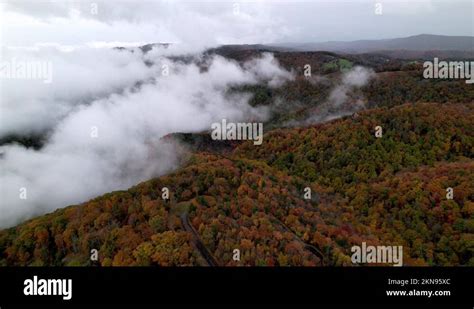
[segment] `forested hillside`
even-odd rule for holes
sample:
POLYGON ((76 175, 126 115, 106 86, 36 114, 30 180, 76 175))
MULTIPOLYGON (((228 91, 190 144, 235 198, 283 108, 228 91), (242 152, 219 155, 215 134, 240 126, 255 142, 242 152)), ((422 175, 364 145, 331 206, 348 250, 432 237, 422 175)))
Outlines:
POLYGON ((195 146, 187 164, 171 174, 144 182, 126 191, 113 192, 79 205, 67 207, 0 232, 0 265, 223 265, 309 266, 352 265, 350 247, 362 243, 404 246, 404 265, 474 265, 474 112, 472 104, 449 104, 417 103, 368 110, 344 118, 306 127, 275 129, 265 135, 261 146, 255 147, 251 142, 212 148, 212 141, 201 140, 207 147, 195 146), (90 258, 92 248, 98 250, 99 261, 93 262, 90 258), (375 137, 376 126, 382 127, 382 137, 375 137), (233 260, 235 249, 240 250, 240 261, 233 260), (447 188, 453 188, 453 199, 447 199, 447 188), (169 189, 169 199, 163 199, 163 188, 169 189), (309 187, 311 198, 304 197, 309 187))

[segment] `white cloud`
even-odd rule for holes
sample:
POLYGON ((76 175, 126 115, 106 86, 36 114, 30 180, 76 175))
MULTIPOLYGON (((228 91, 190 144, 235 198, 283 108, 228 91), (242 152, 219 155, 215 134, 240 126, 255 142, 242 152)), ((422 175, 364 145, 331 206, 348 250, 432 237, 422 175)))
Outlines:
POLYGON ((472 13, 473 5, 471 0, 384 0, 376 1, 370 0, 348 1, 342 0, 326 1, 322 0, 306 1, 236 1, 232 0, 220 1, 199 0, 195 1, 184 0, 166 1, 161 0, 131 1, 98 0, 94 1, 6 1, 3 14, 0 19, 3 27, 3 36, 0 40, 2 45, 15 46, 28 46, 46 42, 67 45, 85 45, 94 42, 101 44, 117 41, 128 42, 178 42, 192 46, 209 47, 221 44, 242 44, 286 42, 307 42, 341 40, 376 39, 410 36, 425 33, 451 35, 474 35, 472 24, 472 13), (375 3, 383 4, 383 15, 375 14, 375 3), (97 15, 91 6, 97 3, 97 15), (238 4, 238 15, 234 6, 238 4))
POLYGON ((347 101, 349 91, 354 87, 361 87, 365 85, 369 80, 375 76, 373 70, 365 68, 366 67, 357 66, 342 75, 342 83, 336 86, 331 92, 329 96, 329 101, 332 107, 338 107, 347 101))
MULTIPOLYGON (((54 126, 54 130, 47 144, 38 151, 14 145, 0 146, 1 191, 2 199, 0 206, 0 227, 12 225, 23 219, 74 203, 81 202, 105 192, 127 188, 139 182, 167 172, 177 164, 178 154, 176 148, 159 140, 162 136, 175 132, 194 132, 210 129, 211 124, 224 118, 235 121, 246 119, 264 119, 269 112, 264 108, 253 108, 249 106, 247 96, 228 96, 225 91, 229 86, 266 80, 270 84, 292 76, 280 68, 271 55, 265 55, 262 59, 253 61, 254 67, 250 70, 243 69, 238 64, 217 56, 210 60, 208 70, 202 71, 195 63, 187 64, 170 61, 155 52, 155 65, 149 68, 136 65, 128 52, 108 61, 101 58, 116 53, 104 54, 100 49, 81 53, 82 57, 67 58, 78 63, 60 62, 62 66, 81 69, 80 63, 84 63, 84 59, 97 53, 96 66, 88 63, 87 69, 95 68, 96 84, 105 76, 118 82, 128 78, 123 73, 130 64, 138 71, 137 76, 147 75, 150 71, 154 72, 152 80, 138 88, 129 87, 122 93, 115 93, 73 108, 54 126), (167 64, 170 68, 169 76, 161 76, 161 64, 167 64), (20 199, 20 188, 27 188, 27 200, 20 199), (97 132, 97 138, 91 137, 91 131, 97 132), (120 73, 115 71, 119 67, 125 67, 120 73)), ((68 95, 75 98, 93 86, 87 71, 83 74, 77 74, 73 79, 79 86, 63 93, 58 91, 64 101, 68 103, 68 95)), ((66 88, 73 80, 63 81, 66 88)), ((48 106, 45 101, 40 106, 48 106)))
POLYGON ((51 47, 43 47, 37 50, 8 50, 3 54, 2 63, 17 67, 19 63, 34 63, 49 64, 51 69, 51 83, 45 83, 43 79, 0 79, 2 87, 0 110, 0 117, 2 124, 0 128, 0 137, 13 133, 22 134, 33 132, 41 132, 53 128, 58 121, 72 110, 83 104, 88 104, 91 100, 106 96, 112 93, 121 91, 125 87, 153 76, 153 69, 146 66, 140 53, 127 53, 109 49, 100 49, 96 50, 84 48, 69 52, 63 52, 51 47))

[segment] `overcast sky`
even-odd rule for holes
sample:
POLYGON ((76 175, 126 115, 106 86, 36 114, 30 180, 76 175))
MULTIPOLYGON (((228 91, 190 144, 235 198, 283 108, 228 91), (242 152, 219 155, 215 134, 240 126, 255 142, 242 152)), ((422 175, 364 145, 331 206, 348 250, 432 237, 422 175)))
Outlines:
POLYGON ((415 0, 405 1, 395 0, 309 1, 280 0, 272 1, 173 1, 169 0, 155 1, 124 0, 112 1, 79 1, 3 0, 0 21, 2 28, 1 42, 3 46, 30 46, 45 44, 57 44, 69 46, 86 45, 90 46, 119 45, 155 42, 179 42, 183 44, 204 47, 218 44, 249 43, 312 42, 319 41, 394 38, 425 33, 451 35, 473 35, 473 0, 415 0), (382 3, 382 14, 376 14, 376 3, 382 3))

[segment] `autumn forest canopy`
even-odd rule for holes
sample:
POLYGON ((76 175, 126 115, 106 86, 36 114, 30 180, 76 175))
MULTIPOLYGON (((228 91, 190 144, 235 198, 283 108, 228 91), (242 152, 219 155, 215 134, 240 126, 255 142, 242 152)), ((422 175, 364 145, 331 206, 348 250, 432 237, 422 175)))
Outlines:
MULTIPOLYGON (((208 132, 176 132, 161 139, 184 150, 179 167, 163 175, 140 183, 126 190, 107 193, 83 203, 63 208, 0 231, 0 265, 49 266, 351 266, 351 246, 362 244, 403 246, 403 265, 432 266, 474 265, 474 87, 461 80, 423 80, 422 58, 407 59, 373 53, 352 55, 326 52, 304 52, 272 51, 275 61, 297 77, 274 86, 264 83, 237 84, 226 90, 226 95, 247 94, 250 106, 268 108, 270 114, 264 125, 263 143, 257 146, 251 141, 213 141, 208 132), (366 83, 360 85, 348 83, 347 74, 358 67, 366 68, 368 76, 366 83), (313 76, 309 79, 303 75, 305 63, 311 65, 313 76), (334 97, 334 88, 343 85, 343 100, 334 97), (98 261, 91 260, 91 249, 97 249, 98 261), (163 188, 169 190, 169 198, 163 199, 163 188), (382 136, 375 136, 376 127, 382 128, 382 136), (234 259, 235 249, 239 249, 240 259, 234 259), (447 187, 452 189, 452 198, 447 197, 447 187)), ((224 47, 207 51, 197 66, 206 71, 206 57, 218 56, 240 64, 270 51, 248 48, 224 47)), ((41 148, 38 140, 17 140, 17 142, 41 148)), ((196 61, 185 57, 174 61, 196 61)))

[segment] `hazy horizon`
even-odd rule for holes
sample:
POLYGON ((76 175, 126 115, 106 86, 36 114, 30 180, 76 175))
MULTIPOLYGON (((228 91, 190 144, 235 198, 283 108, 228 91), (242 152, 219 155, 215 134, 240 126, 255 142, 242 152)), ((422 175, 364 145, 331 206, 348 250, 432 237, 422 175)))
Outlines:
POLYGON ((468 0, 418 0, 409 2, 393 0, 374 1, 370 0, 344 1, 213 1, 99 1, 53 2, 13 1, 7 0, 0 3, 0 15, 2 22, 0 40, 1 46, 84 46, 91 47, 126 45, 136 45, 160 42, 173 42, 201 48, 219 45, 244 44, 312 43, 316 42, 370 40, 399 38, 423 34, 458 36, 473 36, 473 3, 468 0))

